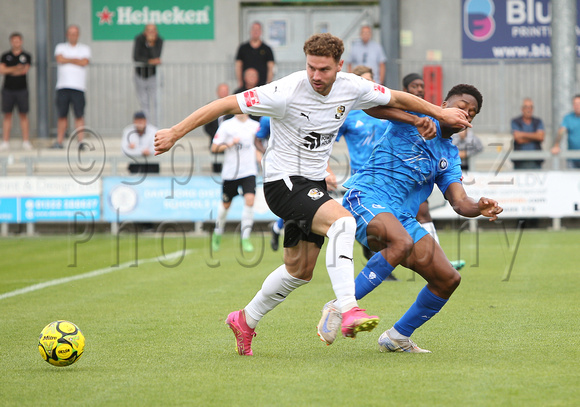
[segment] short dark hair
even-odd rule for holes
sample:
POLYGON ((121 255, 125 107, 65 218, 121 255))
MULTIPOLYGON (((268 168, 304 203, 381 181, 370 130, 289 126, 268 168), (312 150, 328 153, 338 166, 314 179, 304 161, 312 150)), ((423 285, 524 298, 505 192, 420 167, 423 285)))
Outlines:
POLYGON ((305 43, 303 48, 305 55, 332 57, 337 62, 339 62, 344 51, 344 45, 341 39, 328 33, 313 34, 305 43))
POLYGON ((448 93, 445 98, 445 101, 447 101, 453 96, 467 94, 472 96, 476 99, 478 106, 477 113, 479 113, 481 109, 483 102, 483 97, 480 92, 477 88, 471 85, 465 84, 458 84, 450 89, 448 93))
POLYGON ((14 37, 18 37, 22 39, 23 37, 21 33, 19 32, 14 32, 10 34, 9 38, 10 40, 14 37))

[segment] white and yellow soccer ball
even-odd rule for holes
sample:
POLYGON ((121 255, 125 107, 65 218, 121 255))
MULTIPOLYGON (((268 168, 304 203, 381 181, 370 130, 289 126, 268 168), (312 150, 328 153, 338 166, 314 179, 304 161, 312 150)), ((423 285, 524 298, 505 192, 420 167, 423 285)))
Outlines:
POLYGON ((70 365, 77 361, 83 354, 85 343, 85 337, 77 326, 71 322, 62 320, 58 320, 47 325, 42 331, 39 338, 39 351, 43 359, 52 365, 61 367, 70 365))

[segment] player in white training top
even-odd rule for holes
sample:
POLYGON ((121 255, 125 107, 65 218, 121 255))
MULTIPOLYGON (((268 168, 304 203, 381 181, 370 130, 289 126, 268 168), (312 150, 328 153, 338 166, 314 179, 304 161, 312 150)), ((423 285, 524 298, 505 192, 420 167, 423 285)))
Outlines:
POLYGON ((236 337, 238 353, 242 355, 252 355, 251 342, 255 334, 254 329, 261 318, 279 304, 295 289, 309 282, 325 235, 329 238, 326 254, 326 265, 342 316, 342 334, 353 338, 358 332, 372 330, 378 323, 378 317, 368 315, 358 307, 354 293, 353 249, 356 227, 354 219, 348 211, 328 196, 324 179, 332 145, 339 129, 351 109, 368 109, 369 114, 376 114, 383 109, 396 108, 423 113, 455 126, 471 127, 464 112, 458 109, 442 109, 410 94, 391 90, 363 79, 355 75, 341 72, 344 47, 342 40, 328 33, 312 35, 305 43, 306 69, 263 86, 217 100, 197 110, 172 128, 159 130, 155 140, 156 155, 166 152, 182 137, 194 129, 224 114, 246 113, 271 116, 271 139, 263 160, 265 178, 264 193, 270 209, 285 221, 284 263, 267 277, 261 289, 244 309, 230 313, 226 320, 236 337))
POLYGON ((215 153, 224 152, 224 161, 221 176, 223 181, 222 196, 222 201, 218 208, 217 217, 214 232, 212 236, 212 248, 214 252, 219 250, 228 211, 232 203, 232 199, 238 195, 238 189, 242 189, 244 200, 244 206, 242 211, 241 232, 241 242, 243 251, 253 253, 254 249, 250 239, 250 235, 253 225, 253 209, 255 197, 257 168, 256 149, 254 142, 256 134, 260 127, 259 123, 252 119, 247 114, 241 114, 223 122, 219 127, 212 141, 211 151, 215 153))

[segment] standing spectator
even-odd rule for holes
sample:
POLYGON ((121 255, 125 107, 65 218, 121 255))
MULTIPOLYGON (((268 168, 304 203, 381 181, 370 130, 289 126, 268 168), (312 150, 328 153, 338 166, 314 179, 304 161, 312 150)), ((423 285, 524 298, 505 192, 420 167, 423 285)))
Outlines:
POLYGON ((155 24, 147 24, 143 32, 135 37, 133 53, 133 58, 136 64, 135 73, 135 83, 137 94, 141 108, 145 113, 146 117, 151 121, 157 121, 157 93, 156 66, 161 65, 161 55, 163 43, 163 39, 159 37, 157 28, 155 24))
MULTIPOLYGON (((531 98, 524 98, 522 105, 522 115, 513 119, 511 123, 511 128, 514 141, 514 151, 542 151, 541 144, 545 137, 544 125, 541 119, 533 116, 534 105, 531 98)), ((512 160, 514 165, 514 169, 541 169, 543 160, 512 160)))
POLYGON ((255 140, 255 136, 259 128, 259 124, 255 121, 249 119, 248 114, 237 114, 232 118, 223 122, 219 128, 213 140, 212 149, 213 153, 225 152, 224 166, 221 174, 223 182, 222 202, 218 209, 214 233, 212 237, 212 248, 214 252, 219 250, 228 212, 233 198, 239 194, 238 189, 242 189, 243 196, 245 201, 242 213, 241 228, 242 250, 246 252, 253 252, 254 248, 250 240, 250 235, 253 225, 253 209, 255 194, 257 169, 255 140))
MULTIPOLYGON (((557 138, 551 152, 556 155, 560 153, 561 149, 560 144, 562 136, 567 132, 568 150, 580 150, 580 94, 576 94, 573 99, 573 111, 568 114, 563 118, 561 126, 558 131, 557 138)), ((580 168, 580 160, 568 160, 568 168, 580 168)))
POLYGON ((0 145, 0 150, 8 150, 12 123, 12 113, 16 105, 18 108, 23 142, 22 147, 26 150, 31 150, 32 146, 29 140, 29 122, 27 114, 29 109, 29 96, 27 84, 27 74, 29 70, 31 62, 31 55, 22 49, 22 35, 16 32, 11 34, 9 38, 11 49, 3 54, 0 61, 0 74, 5 75, 4 84, 2 90, 2 112, 4 113, 3 126, 3 141, 0 145))
POLYGON ((469 158, 483 151, 483 146, 479 138, 473 132, 472 128, 467 128, 460 132, 453 135, 452 140, 453 144, 458 148, 459 152, 459 156, 461 160, 461 168, 464 172, 469 170, 469 158))
POLYGON ((368 25, 363 25, 360 30, 360 39, 356 40, 352 45, 350 55, 348 61, 348 71, 351 72, 354 66, 361 65, 369 67, 373 72, 373 80, 383 85, 386 71, 386 62, 387 58, 381 45, 371 39, 372 37, 372 28, 368 25))
POLYGON ((236 56, 235 68, 236 78, 240 88, 244 86, 243 73, 249 68, 255 68, 259 74, 259 78, 258 85, 263 85, 272 81, 274 72, 275 61, 272 49, 262 41, 262 25, 258 22, 254 22, 251 27, 250 32, 250 39, 247 43, 242 43, 238 48, 236 56))
MULTIPOLYGON (((70 104, 72 104, 75 118, 75 131, 84 128, 84 122, 85 94, 86 86, 86 67, 89 63, 91 56, 91 50, 87 45, 78 43, 79 35, 79 27, 76 25, 70 25, 67 29, 67 42, 57 44, 55 51, 55 57, 57 64, 56 105, 58 114, 57 129, 57 139, 53 147, 63 149, 63 142, 68 122, 67 118, 70 104)), ((78 134, 79 148, 83 148, 83 134, 81 130, 78 134)))

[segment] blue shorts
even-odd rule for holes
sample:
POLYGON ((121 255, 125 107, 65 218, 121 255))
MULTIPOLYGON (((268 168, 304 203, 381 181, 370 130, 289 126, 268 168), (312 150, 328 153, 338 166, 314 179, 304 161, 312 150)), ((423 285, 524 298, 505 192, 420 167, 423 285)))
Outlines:
POLYGON ((367 235, 367 226, 372 219, 380 213, 390 213, 394 215, 413 239, 415 243, 428 234, 428 233, 415 218, 406 213, 401 212, 390 208, 388 204, 380 200, 375 196, 371 194, 366 194, 358 190, 349 189, 343 199, 343 205, 354 217, 357 223, 356 240, 368 248, 367 235))

